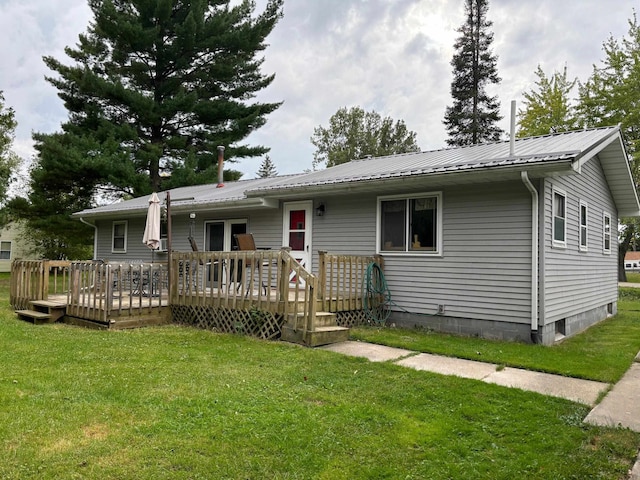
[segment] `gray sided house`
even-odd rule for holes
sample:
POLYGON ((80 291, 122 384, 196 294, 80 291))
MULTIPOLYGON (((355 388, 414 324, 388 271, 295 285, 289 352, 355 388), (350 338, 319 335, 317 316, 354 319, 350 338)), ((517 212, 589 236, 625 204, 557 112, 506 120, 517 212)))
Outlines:
MULTIPOLYGON (((616 312, 617 298, 617 218, 640 215, 640 208, 619 129, 609 127, 474 146, 365 159, 306 174, 232 182, 219 189, 215 184, 172 190, 172 250, 191 251, 190 233, 199 250, 231 250, 233 233, 252 232, 257 246, 278 249, 285 245, 313 273, 318 266, 318 251, 355 255, 379 253, 384 258, 384 272, 392 298, 390 322, 400 326, 431 328, 448 332, 551 344, 559 337, 572 335, 616 312)), ((95 226, 95 257, 112 261, 145 260, 166 261, 167 252, 147 250, 142 241, 148 198, 140 198, 76 213, 80 219, 95 226)))

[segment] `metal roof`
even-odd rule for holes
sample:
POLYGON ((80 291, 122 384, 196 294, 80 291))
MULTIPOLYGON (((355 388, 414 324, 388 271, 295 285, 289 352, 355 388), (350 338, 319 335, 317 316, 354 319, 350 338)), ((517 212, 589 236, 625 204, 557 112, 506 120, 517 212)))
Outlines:
MULTIPOLYGON (((472 183, 479 181, 497 181, 508 178, 519 178, 519 172, 525 170, 536 176, 543 176, 555 172, 574 173, 580 170, 581 164, 598 154, 620 216, 640 216, 640 206, 618 126, 562 133, 514 140, 514 154, 510 153, 510 141, 357 160, 322 170, 295 175, 226 182, 224 188, 216 188, 215 184, 179 188, 171 191, 172 208, 177 211, 209 206, 217 208, 277 208, 279 199, 294 196, 317 194, 330 194, 346 188, 350 191, 361 189, 380 189, 382 180, 387 188, 393 188, 393 180, 405 182, 409 180, 424 182, 427 178, 430 184, 472 183)), ((132 214, 145 214, 148 204, 148 196, 75 213, 81 217, 108 216, 125 212, 132 214)))
POLYGON ((298 187, 307 187, 317 185, 339 184, 424 175, 444 174, 486 169, 502 168, 519 166, 551 164, 560 161, 574 161, 602 142, 620 132, 616 126, 551 135, 516 139, 514 143, 514 155, 510 155, 510 145, 508 141, 423 152, 411 153, 364 159, 350 162, 298 177, 286 186, 267 185, 250 190, 250 195, 267 194, 271 191, 290 191, 298 187))
MULTIPOLYGON (((244 204, 248 207, 274 207, 269 202, 260 200, 248 200, 245 192, 254 188, 264 188, 271 185, 280 186, 294 179, 297 175, 282 176, 225 182, 223 187, 217 189, 217 183, 183 187, 170 190, 172 210, 179 211, 183 209, 191 209, 195 206, 218 205, 240 205, 244 204)), ((82 217, 109 216, 125 212, 129 215, 146 215, 148 207, 149 196, 144 196, 77 212, 73 216, 82 217)), ((159 197, 163 203, 166 199, 166 192, 160 192, 159 197)))

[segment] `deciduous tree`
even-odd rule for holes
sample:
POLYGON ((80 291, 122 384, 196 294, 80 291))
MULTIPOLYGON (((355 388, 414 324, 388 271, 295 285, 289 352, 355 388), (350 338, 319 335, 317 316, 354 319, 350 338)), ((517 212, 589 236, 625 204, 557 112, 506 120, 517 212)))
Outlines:
MULTIPOLYGON (((13 152, 12 147, 14 139, 14 133, 17 126, 14 109, 5 107, 5 100, 1 90, 0 93, 0 207, 5 206, 10 186, 15 178, 14 176, 20 163, 19 157, 13 152)), ((6 218, 4 214, 0 216, 0 224, 6 223, 6 218)))
POLYGON ((316 148, 313 161, 314 169, 323 164, 329 167, 370 156, 380 156, 418 151, 416 140, 416 133, 408 130, 404 121, 400 120, 395 121, 390 117, 383 118, 375 111, 365 112, 361 107, 353 107, 349 109, 342 107, 330 118, 328 128, 320 126, 315 128, 311 141, 316 148))
MULTIPOLYGON (((640 26, 634 13, 629 22, 628 35, 620 40, 610 37, 603 43, 604 57, 600 66, 594 65, 590 78, 580 86, 578 112, 585 125, 590 127, 607 126, 619 124, 623 133, 623 137, 629 157, 631 170, 637 186, 640 172, 640 26)), ((636 218, 621 219, 622 225, 619 246, 619 279, 623 281, 626 277, 624 269, 624 257, 628 248, 632 245, 640 245, 640 229, 636 218)))
POLYGON ((532 136, 563 132, 574 130, 579 127, 579 120, 570 96, 577 82, 577 77, 572 80, 567 78, 567 67, 565 66, 562 73, 555 71, 549 78, 539 65, 535 73, 538 79, 535 83, 536 89, 524 93, 524 109, 518 110, 518 118, 519 128, 517 133, 518 137, 532 136))

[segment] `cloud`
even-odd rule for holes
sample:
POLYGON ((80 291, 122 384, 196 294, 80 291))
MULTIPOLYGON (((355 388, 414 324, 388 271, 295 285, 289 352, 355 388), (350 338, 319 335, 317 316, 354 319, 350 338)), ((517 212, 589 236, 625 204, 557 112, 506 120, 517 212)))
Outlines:
MULTIPOLYGON (((446 106, 450 104, 451 59, 458 28, 464 20, 464 3, 440 0, 285 0, 284 16, 267 40, 269 46, 264 52, 263 73, 277 75, 272 85, 257 96, 258 101, 285 101, 268 119, 267 124, 249 137, 248 142, 272 147, 270 155, 280 173, 295 173, 311 167, 313 149, 310 140, 314 127, 328 124, 329 118, 341 107, 357 106, 405 121, 408 128, 417 132, 419 145, 424 149, 443 148, 446 134, 442 121, 446 106)), ((532 88, 538 63, 548 73, 568 67, 569 76, 586 80, 594 64, 602 59, 602 43, 611 35, 619 39, 625 34, 637 0, 586 0, 566 2, 555 0, 492 0, 489 5, 488 17, 493 23, 494 40, 493 49, 498 58, 498 70, 503 82, 494 90, 502 103, 502 128, 507 128, 511 99, 522 100, 522 93, 532 88)), ((3 47, 1 53, 0 90, 4 90, 7 105, 14 107, 19 124, 15 148, 21 152, 30 151, 30 131, 54 132, 67 117, 54 88, 43 79, 49 73, 42 60, 42 55, 51 55, 65 62, 64 46, 76 44, 78 34, 86 30, 91 16, 85 0, 4 0, 0 5, 0 29, 3 47)), ((244 159, 234 166, 250 178, 258 170, 261 159, 244 159)), ((256 12, 262 12, 267 0, 256 0, 256 12)))

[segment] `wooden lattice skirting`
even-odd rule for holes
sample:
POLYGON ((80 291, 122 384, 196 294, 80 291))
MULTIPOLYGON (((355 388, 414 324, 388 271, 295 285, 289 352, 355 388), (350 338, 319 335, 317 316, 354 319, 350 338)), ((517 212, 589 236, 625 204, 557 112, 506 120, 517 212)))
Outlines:
POLYGON ((371 324, 371 319, 365 310, 353 310, 351 311, 344 311, 336 312, 337 318, 337 325, 339 326, 351 328, 355 326, 363 325, 367 325, 371 324))
POLYGON ((204 306, 185 306, 173 305, 171 309, 173 322, 223 333, 237 333, 269 340, 280 338, 281 330, 284 320, 282 315, 256 309, 246 310, 237 310, 204 306))

